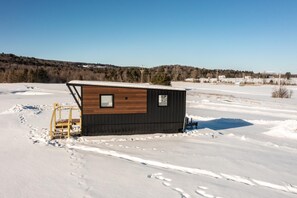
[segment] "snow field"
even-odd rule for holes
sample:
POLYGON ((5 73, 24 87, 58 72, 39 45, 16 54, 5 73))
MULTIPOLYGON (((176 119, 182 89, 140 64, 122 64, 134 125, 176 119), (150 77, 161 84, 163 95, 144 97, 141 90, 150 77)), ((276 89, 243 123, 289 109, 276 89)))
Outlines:
POLYGON ((243 87, 209 85, 201 88, 199 84, 191 83, 173 83, 179 87, 193 87, 188 92, 187 111, 189 116, 199 121, 199 129, 188 129, 187 133, 181 134, 159 134, 120 136, 86 137, 73 138, 62 140, 49 140, 47 135, 53 102, 61 102, 73 104, 73 100, 63 85, 23 84, 6 84, 1 86, 0 90, 1 94, 0 121, 3 137, 0 141, 0 156, 4 161, 0 166, 0 170, 8 170, 0 172, 3 180, 0 184, 0 188, 5 190, 0 192, 0 197, 186 197, 207 197, 211 198, 220 197, 297 197, 296 159, 297 147, 296 141, 297 125, 296 121, 297 103, 296 98, 288 99, 286 103, 269 98, 270 87, 243 87), (38 91, 47 94, 33 94, 38 91), (47 189, 65 189, 53 191, 47 189), (29 180, 25 187, 21 188, 29 180))

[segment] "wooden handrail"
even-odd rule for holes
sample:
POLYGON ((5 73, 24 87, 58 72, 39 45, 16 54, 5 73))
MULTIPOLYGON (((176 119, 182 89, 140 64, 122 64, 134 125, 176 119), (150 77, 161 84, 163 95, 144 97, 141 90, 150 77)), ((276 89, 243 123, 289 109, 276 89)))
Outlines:
POLYGON ((53 123, 54 125, 54 129, 55 131, 56 121, 56 112, 57 108, 56 107, 56 102, 54 105, 54 109, 52 115, 50 123, 50 139, 53 139, 53 123))
MULTIPOLYGON (((54 132, 55 134, 57 123, 57 113, 58 115, 58 120, 61 121, 62 115, 62 110, 67 110, 69 111, 67 127, 67 135, 68 139, 70 137, 70 133, 72 129, 73 120, 72 116, 73 112, 73 110, 79 110, 80 112, 80 119, 79 126, 81 130, 81 123, 82 119, 81 112, 79 108, 75 106, 61 106, 57 103, 54 103, 53 112, 51 117, 49 135, 51 140, 52 139, 53 139, 55 135, 54 132)), ((64 126, 62 126, 62 131, 64 128, 64 126)))

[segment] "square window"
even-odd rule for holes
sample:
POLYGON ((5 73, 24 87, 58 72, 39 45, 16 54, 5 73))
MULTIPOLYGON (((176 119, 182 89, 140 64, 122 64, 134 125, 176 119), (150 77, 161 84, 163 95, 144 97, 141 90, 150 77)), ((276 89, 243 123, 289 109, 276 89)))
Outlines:
POLYGON ((100 107, 103 108, 113 108, 114 106, 114 104, 113 95, 100 95, 100 107))
POLYGON ((164 107, 168 106, 168 95, 159 95, 158 98, 158 106, 164 107))

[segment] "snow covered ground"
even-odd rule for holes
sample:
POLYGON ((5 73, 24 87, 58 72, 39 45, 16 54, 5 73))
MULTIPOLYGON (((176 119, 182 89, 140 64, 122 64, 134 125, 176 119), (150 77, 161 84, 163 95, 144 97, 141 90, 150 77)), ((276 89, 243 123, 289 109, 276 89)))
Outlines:
POLYGON ((151 197, 170 197, 243 198, 258 197, 262 198, 281 197, 297 197, 297 87, 289 86, 294 91, 292 99, 271 99, 272 86, 245 86, 201 84, 176 82, 172 86, 187 88, 187 115, 199 121, 199 128, 183 134, 162 134, 122 136, 82 137, 63 140, 48 141, 48 129, 53 103, 58 102, 66 104, 75 104, 65 85, 61 84, 0 84, 0 123, 1 127, 0 150, 0 197, 151 197))

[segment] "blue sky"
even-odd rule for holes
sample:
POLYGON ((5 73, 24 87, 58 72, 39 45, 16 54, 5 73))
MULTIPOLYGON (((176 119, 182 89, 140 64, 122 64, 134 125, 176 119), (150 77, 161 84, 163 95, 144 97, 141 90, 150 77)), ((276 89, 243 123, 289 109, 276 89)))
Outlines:
POLYGON ((104 63, 120 65, 135 65, 154 66, 166 64, 178 64, 209 68, 238 69, 260 71, 290 72, 297 73, 297 0, 291 0, 169 0, 103 0, 87 0, 83 1, 73 0, 53 0, 49 1, 35 0, 17 1, 13 0, 5 1, 0 0, 0 52, 50 59, 104 63))

